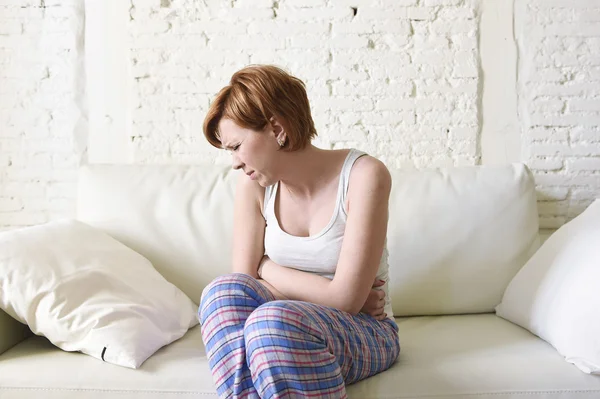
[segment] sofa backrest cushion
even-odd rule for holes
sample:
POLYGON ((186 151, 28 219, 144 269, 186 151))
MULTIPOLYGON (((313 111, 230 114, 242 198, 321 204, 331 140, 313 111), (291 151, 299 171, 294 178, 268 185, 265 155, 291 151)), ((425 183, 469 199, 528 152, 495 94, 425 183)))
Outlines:
POLYGON ((156 269, 169 281, 177 286, 198 304, 203 288, 217 276, 230 272, 232 243, 233 201, 237 174, 228 168, 211 166, 88 165, 81 168, 78 187, 77 218, 88 224, 101 229, 150 260, 156 269))
POLYGON ((419 171, 392 171, 393 185, 390 203, 390 219, 388 231, 388 241, 390 272, 390 293, 395 316, 476 313, 493 312, 496 305, 500 303, 503 293, 513 277, 539 247, 538 218, 534 181, 528 169, 522 165, 465 167, 419 171))
MULTIPOLYGON (((390 271, 390 293, 395 316, 493 312, 510 280, 539 246, 537 209, 533 180, 525 165, 508 165, 452 168, 432 170, 391 171, 393 179, 388 236, 390 271)), ((171 165, 87 165, 80 169, 77 215, 79 220, 105 231, 115 238, 148 258, 165 278, 180 288, 197 303, 203 288, 216 276, 230 272, 233 216, 233 201, 237 172, 223 166, 203 165, 185 166, 171 165)))

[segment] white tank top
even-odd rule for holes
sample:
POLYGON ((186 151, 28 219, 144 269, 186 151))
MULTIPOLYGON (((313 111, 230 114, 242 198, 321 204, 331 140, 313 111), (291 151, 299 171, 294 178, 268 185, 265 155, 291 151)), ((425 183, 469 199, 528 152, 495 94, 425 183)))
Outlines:
MULTIPOLYGON (((276 217, 274 206, 278 190, 279 183, 266 187, 263 212, 266 222, 265 236, 264 240, 265 254, 272 260, 279 265, 317 274, 333 280, 340 254, 346 225, 347 213, 345 206, 351 169, 358 158, 367 154, 352 148, 345 159, 339 179, 336 203, 333 214, 328 224, 321 232, 307 237, 303 237, 291 235, 282 230, 276 217)), ((393 314, 388 293, 388 261, 387 238, 376 277, 386 282, 381 288, 386 293, 385 312, 393 321, 393 314)))

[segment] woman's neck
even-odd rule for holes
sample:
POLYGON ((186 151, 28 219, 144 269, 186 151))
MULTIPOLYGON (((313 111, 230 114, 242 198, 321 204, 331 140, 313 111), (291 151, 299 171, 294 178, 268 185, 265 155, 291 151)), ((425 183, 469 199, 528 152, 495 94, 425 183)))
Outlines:
POLYGON ((345 157, 346 151, 326 150, 320 149, 312 145, 310 145, 305 149, 285 154, 286 158, 281 169, 280 180, 296 197, 309 199, 313 197, 326 185, 339 175, 340 157, 345 157))

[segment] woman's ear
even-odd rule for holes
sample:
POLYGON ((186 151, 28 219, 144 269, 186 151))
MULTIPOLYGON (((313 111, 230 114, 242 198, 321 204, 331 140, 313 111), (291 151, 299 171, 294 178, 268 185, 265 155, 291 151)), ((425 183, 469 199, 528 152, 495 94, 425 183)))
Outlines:
POLYGON ((287 138, 287 135, 284 127, 279 121, 276 117, 272 116, 269 120, 274 137, 281 146, 283 145, 280 143, 285 143, 287 138))

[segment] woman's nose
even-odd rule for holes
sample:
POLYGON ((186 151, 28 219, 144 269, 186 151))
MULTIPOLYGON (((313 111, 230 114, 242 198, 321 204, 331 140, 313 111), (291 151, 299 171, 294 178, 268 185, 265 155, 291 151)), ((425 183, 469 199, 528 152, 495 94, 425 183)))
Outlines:
POLYGON ((235 154, 233 154, 232 157, 232 168, 235 170, 242 168, 243 164, 235 154))

